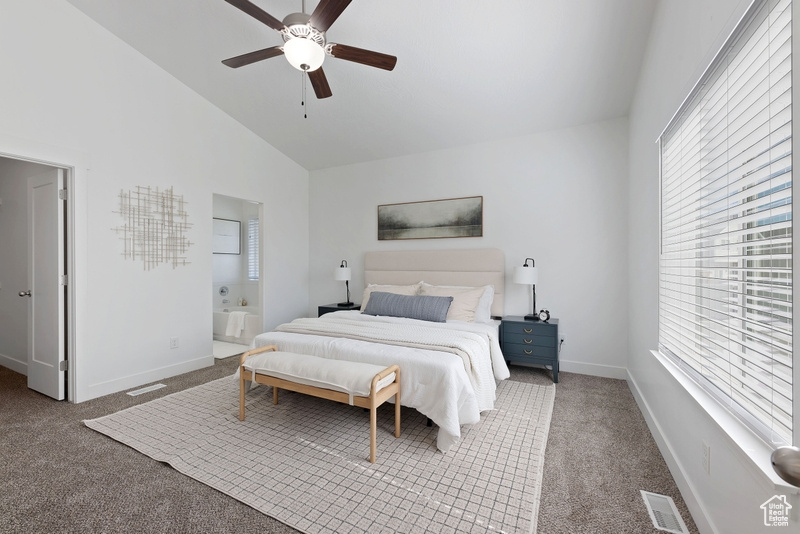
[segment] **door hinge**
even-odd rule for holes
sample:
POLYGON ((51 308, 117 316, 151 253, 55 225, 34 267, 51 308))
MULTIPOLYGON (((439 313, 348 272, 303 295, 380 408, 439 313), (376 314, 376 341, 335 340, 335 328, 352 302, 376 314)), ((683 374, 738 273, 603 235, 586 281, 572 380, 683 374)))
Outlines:
POLYGON ((60 275, 60 284, 63 286, 67 286, 68 284, 68 275, 64 274, 65 275, 60 275))
POLYGON ((67 371, 69 366, 68 364, 68 360, 63 360, 59 362, 59 371, 67 371))
POLYGON ((60 189, 58 192, 58 198, 61 200, 66 200, 67 198, 67 190, 65 189, 60 189))

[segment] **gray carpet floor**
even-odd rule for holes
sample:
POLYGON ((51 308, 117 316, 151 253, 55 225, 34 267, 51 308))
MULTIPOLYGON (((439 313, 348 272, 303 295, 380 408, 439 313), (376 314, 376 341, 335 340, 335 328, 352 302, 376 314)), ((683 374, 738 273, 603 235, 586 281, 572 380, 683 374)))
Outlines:
MULTIPOLYGON (((82 422, 234 373, 237 358, 226 358, 208 368, 160 381, 168 387, 136 397, 120 393, 78 404, 55 401, 27 389, 25 377, 0 366, 0 533, 141 532, 236 532, 289 533, 295 530, 221 493, 84 426, 82 422)), ((625 381, 621 381, 560 372, 545 459, 538 534, 583 533, 660 533, 653 527, 640 496, 641 489, 671 496, 692 533, 698 532, 625 381)), ((512 366, 512 380, 543 384, 551 381, 549 371, 512 366)))

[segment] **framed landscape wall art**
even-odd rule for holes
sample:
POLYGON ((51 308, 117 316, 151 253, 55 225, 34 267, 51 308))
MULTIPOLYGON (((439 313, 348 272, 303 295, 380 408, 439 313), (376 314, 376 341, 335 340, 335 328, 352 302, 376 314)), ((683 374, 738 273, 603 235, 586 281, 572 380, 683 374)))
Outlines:
POLYGON ((383 205, 378 205, 378 240, 418 239, 433 238, 478 237, 483 236, 483 196, 415 202, 383 205))

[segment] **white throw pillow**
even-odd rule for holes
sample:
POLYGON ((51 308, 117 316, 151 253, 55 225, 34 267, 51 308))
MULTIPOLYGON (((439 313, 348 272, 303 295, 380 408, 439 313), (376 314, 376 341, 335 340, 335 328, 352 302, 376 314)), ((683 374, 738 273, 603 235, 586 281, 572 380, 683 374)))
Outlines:
POLYGON ((374 291, 385 292, 403 295, 415 295, 419 294, 420 283, 409 285, 387 285, 369 284, 364 290, 362 298, 361 311, 363 312, 369 299, 370 294, 374 291))
POLYGON ((493 303, 495 290, 493 285, 483 286, 484 291, 479 302, 475 315, 475 322, 484 323, 491 323, 492 321, 491 308, 493 303))
POLYGON ((443 296, 452 296, 453 300, 447 314, 447 320, 458 320, 468 322, 476 322, 476 312, 485 290, 483 287, 472 288, 462 287, 433 286, 424 283, 420 289, 420 294, 424 295, 443 296))
MULTIPOLYGON (((474 322, 488 324, 492 324, 492 318, 491 309, 494 298, 494 285, 488 285, 475 287, 467 286, 436 286, 421 281, 422 286, 443 288, 462 289, 482 289, 483 291, 474 314, 474 322)), ((421 290, 420 294, 425 294, 421 290)))

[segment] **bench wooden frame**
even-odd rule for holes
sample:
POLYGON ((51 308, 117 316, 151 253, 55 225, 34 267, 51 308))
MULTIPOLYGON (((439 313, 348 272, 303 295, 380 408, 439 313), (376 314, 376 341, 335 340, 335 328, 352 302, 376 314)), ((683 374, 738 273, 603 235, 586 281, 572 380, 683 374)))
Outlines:
POLYGON ((279 351, 275 344, 250 350, 240 355, 240 378, 239 419, 243 421, 245 417, 245 400, 246 382, 250 381, 273 387, 273 403, 278 404, 279 389, 284 389, 304 394, 365 408, 370 410, 370 463, 376 463, 376 433, 377 423, 376 408, 392 397, 395 396, 395 437, 400 437, 401 430, 400 379, 400 369, 397 365, 393 365, 380 372, 372 379, 369 396, 351 396, 346 393, 293 382, 258 372, 253 373, 244 368, 245 361, 249 356, 267 351, 279 351), (395 372, 395 381, 376 392, 378 381, 395 372))

